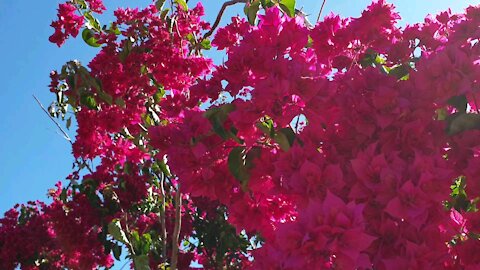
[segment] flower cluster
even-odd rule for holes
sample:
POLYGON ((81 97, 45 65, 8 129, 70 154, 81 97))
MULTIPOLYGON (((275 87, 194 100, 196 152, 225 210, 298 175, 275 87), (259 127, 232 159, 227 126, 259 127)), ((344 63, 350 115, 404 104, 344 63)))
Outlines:
POLYGON ((84 17, 76 14, 77 10, 75 6, 70 3, 59 4, 57 20, 52 22, 51 26, 55 29, 55 32, 49 37, 49 41, 56 44, 60 47, 64 43, 66 39, 70 36, 76 37, 78 34, 80 29, 83 25, 84 21, 84 17))

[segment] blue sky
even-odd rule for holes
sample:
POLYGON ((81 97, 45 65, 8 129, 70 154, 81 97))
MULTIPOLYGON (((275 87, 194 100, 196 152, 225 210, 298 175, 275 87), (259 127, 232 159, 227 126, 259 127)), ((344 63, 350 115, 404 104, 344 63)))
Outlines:
MULTIPOLYGON (((72 157, 69 143, 60 136, 52 123, 40 109, 32 97, 33 93, 47 106, 55 98, 48 90, 50 70, 60 68, 66 61, 77 59, 86 64, 98 50, 85 45, 81 39, 69 40, 61 49, 47 41, 53 31, 49 24, 55 17, 59 0, 40 1, 14 0, 0 0, 0 50, 1 54, 0 71, 0 80, 1 84, 0 99, 0 210, 2 214, 16 203, 39 199, 45 201, 47 189, 53 187, 54 183, 65 178, 71 172, 72 157)), ((390 2, 395 4, 402 17, 402 24, 419 22, 429 13, 435 14, 450 7, 455 12, 459 12, 469 5, 477 5, 480 1, 452 0, 398 0, 390 2)), ((333 12, 346 16, 357 16, 372 1, 362 0, 349 0, 339 1, 327 0, 323 15, 333 12)), ((150 0, 104 0, 110 12, 100 20, 106 24, 111 16, 111 12, 115 7, 146 6, 150 0)), ((297 0, 297 8, 303 7, 306 14, 311 14, 310 21, 315 22, 322 0, 297 0)), ((206 20, 212 23, 223 1, 215 0, 205 0, 204 4, 207 15, 206 20)), ((228 15, 243 14, 241 5, 228 9, 223 22, 229 21, 228 15)), ((214 54, 215 59, 221 59, 221 55, 214 54)), ((74 138, 74 129, 70 133, 74 138)), ((198 1, 189 1, 193 4, 198 1)))

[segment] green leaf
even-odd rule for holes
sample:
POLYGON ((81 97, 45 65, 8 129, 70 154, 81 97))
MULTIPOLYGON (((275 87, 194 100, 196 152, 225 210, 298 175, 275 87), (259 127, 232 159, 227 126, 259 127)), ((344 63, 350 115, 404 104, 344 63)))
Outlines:
POLYGON ((208 39, 203 39, 200 44, 202 49, 207 50, 211 49, 212 48, 211 43, 212 42, 208 39))
POLYGON ((101 25, 99 21, 91 14, 91 11, 89 11, 84 13, 84 16, 87 21, 88 26, 87 27, 89 26, 94 29, 98 32, 101 32, 101 25))
POLYGON ((85 28, 82 32, 82 37, 86 44, 93 47, 99 47, 102 45, 97 43, 98 41, 95 37, 94 32, 90 29, 85 28))
POLYGON ((215 107, 211 108, 204 113, 204 117, 205 117, 210 120, 210 122, 212 125, 214 132, 218 134, 220 136, 225 140, 231 137, 232 133, 231 132, 227 132, 224 127, 224 123, 228 117, 228 114, 233 111, 234 111, 235 108, 233 104, 226 104, 219 107, 215 107))
POLYGON ((188 10, 188 6, 185 0, 175 0, 175 4, 176 2, 178 6, 180 6, 186 11, 188 10))
POLYGON ((141 240, 140 251, 141 254, 148 254, 149 251, 152 243, 152 239, 150 234, 148 233, 144 233, 142 236, 141 240))
POLYGON ((268 136, 272 138, 274 137, 274 129, 273 120, 267 117, 263 117, 261 121, 262 122, 257 123, 256 126, 258 128, 262 131, 268 136))
POLYGON ((168 14, 170 10, 170 9, 167 8, 161 12, 160 17, 162 20, 166 20, 168 14))
POLYGON ((78 0, 76 1, 80 8, 82 9, 86 9, 87 7, 87 5, 85 1, 83 0, 78 0))
POLYGON ((141 255, 139 256, 133 256, 133 260, 135 268, 135 270, 150 270, 149 263, 149 257, 146 255, 141 255))
POLYGON ((437 121, 438 120, 442 121, 447 119, 448 113, 446 109, 444 108, 440 108, 436 110, 437 117, 437 121))
POLYGON ((279 145, 282 150, 287 151, 288 151, 293 144, 295 139, 295 134, 293 130, 289 127, 280 129, 276 134, 275 133, 274 139, 279 145))
POLYGON ((115 104, 121 107, 122 108, 126 108, 126 104, 124 100, 121 98, 116 98, 115 100, 115 104))
POLYGON ((171 175, 171 171, 170 173, 169 166, 162 160, 158 162, 158 165, 160 169, 165 175, 170 177, 171 175))
POLYGON ((279 3, 280 7, 285 13, 291 17, 294 17, 295 15, 295 0, 281 0, 279 3))
POLYGON ((111 23, 109 28, 108 30, 109 32, 114 34, 116 35, 120 35, 121 33, 120 29, 115 25, 116 24, 111 23))
POLYGON ((230 171, 235 178, 240 181, 242 187, 246 187, 247 183, 248 185, 249 175, 246 166, 246 152, 245 154, 246 148, 244 147, 236 147, 231 150, 231 151, 228 157, 228 166, 230 171))
POLYGON ((119 220, 117 219, 113 219, 108 226, 108 233, 116 240, 121 242, 128 245, 129 241, 126 235, 121 226, 121 224, 119 220))
POLYGON ((309 34, 307 43, 306 48, 309 48, 313 46, 313 45, 314 40, 313 39, 309 34))
POLYGON ((190 33, 188 34, 187 34, 186 38, 191 44, 195 44, 197 40, 196 40, 195 36, 191 33, 190 33))
POLYGON ((247 17, 249 22, 251 25, 255 25, 257 14, 260 8, 260 0, 254 0, 253 2, 249 4, 247 3, 245 6, 244 11, 247 17))
POLYGON ((143 119, 144 117, 145 127, 147 128, 155 125, 155 122, 150 115, 150 114, 147 113, 146 115, 145 113, 143 119))
POLYGON ((86 94, 81 95, 81 101, 80 99, 81 104, 85 106, 90 109, 97 109, 97 103, 94 97, 90 94, 84 93, 86 94))
POLYGON ((120 257, 122 252, 122 248, 118 244, 114 244, 112 247, 112 251, 114 256, 116 260, 120 260, 121 259, 120 257))
POLYGON ((98 96, 104 101, 108 104, 111 105, 113 104, 113 97, 109 94, 101 90, 97 90, 98 96))
POLYGON ((374 60, 374 63, 377 65, 382 65, 386 63, 386 59, 380 55, 378 54, 377 54, 374 60))
POLYGON ((157 89, 158 89, 156 93, 155 93, 153 97, 155 102, 157 103, 159 102, 165 97, 166 93, 166 92, 163 86, 159 85, 157 85, 157 89))

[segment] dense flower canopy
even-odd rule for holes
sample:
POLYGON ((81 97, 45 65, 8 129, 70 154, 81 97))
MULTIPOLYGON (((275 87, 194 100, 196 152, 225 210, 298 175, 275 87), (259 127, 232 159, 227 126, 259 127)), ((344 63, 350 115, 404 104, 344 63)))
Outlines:
POLYGON ((102 27, 92 14, 105 12, 101 0, 73 0, 60 5, 50 41, 61 46, 67 38, 80 34, 88 45, 101 48, 86 67, 77 61, 68 62, 58 71, 52 72, 50 89, 57 97, 50 110, 52 117, 65 118, 66 112, 74 112, 78 125, 76 138, 72 145, 75 165, 65 184, 59 183, 49 193, 53 200, 50 204, 35 202, 14 206, 0 221, 0 269, 92 269, 111 267, 124 248, 128 253, 132 269, 189 269, 194 261, 207 269, 480 269, 480 215, 476 206, 480 193, 479 111, 476 94, 480 87, 480 6, 467 8, 463 14, 453 14, 449 11, 426 18, 424 22, 400 28, 396 25, 401 16, 384 0, 375 1, 357 18, 345 18, 332 14, 311 27, 302 16, 297 16, 291 1, 257 0, 244 1, 247 18, 233 17, 229 24, 217 30, 204 21, 202 4, 192 7, 179 0, 170 8, 161 0, 143 9, 117 9, 114 23, 102 27), (225 63, 216 65, 201 53, 213 47, 227 55, 225 63), (208 38, 210 31, 216 30, 211 42, 208 38))

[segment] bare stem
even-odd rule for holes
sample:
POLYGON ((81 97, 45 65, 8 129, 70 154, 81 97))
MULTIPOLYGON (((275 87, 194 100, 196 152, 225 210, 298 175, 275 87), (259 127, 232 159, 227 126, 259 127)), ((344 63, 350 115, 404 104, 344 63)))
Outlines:
POLYGON ((177 269, 177 265, 179 248, 179 237, 181 225, 181 206, 182 202, 181 198, 181 194, 179 190, 181 186, 177 186, 177 191, 175 195, 175 208, 176 206, 175 220, 174 231, 172 239, 172 249, 171 268, 169 269, 175 270, 177 269))
POLYGON ((128 260, 127 260, 120 269, 121 270, 123 270, 125 267, 129 262, 128 260))
POLYGON ((164 266, 166 266, 167 260, 167 234, 166 229, 165 208, 165 204, 166 202, 165 197, 166 195, 164 185, 165 177, 162 173, 162 177, 158 180, 160 180, 160 185, 162 200, 162 204, 160 214, 161 231, 162 251, 162 258, 164 261, 164 266))
POLYGON ((321 16, 324 6, 326 2, 326 0, 323 0, 319 13, 317 18, 317 22, 320 21, 321 16))
POLYGON ((50 119, 57 127, 62 133, 64 138, 71 144, 73 144, 73 143, 69 135, 68 134, 60 125, 50 114, 47 110, 35 95, 33 95, 33 97, 36 101, 40 107, 50 119))
MULTIPOLYGON (((73 145, 73 143, 69 135, 68 134, 61 126, 50 114, 47 110, 35 95, 33 95, 33 97, 36 101, 40 107, 45 113, 49 118, 57 127, 63 135, 64 138, 72 145, 73 145)), ((92 169, 90 167, 86 161, 82 158, 81 157, 81 161, 83 165, 87 168, 90 173, 93 173, 92 169)), ((80 166, 81 165, 80 162, 79 163, 77 159, 76 163, 80 166)))
POLYGON ((220 10, 212 27, 204 36, 203 39, 210 37, 218 26, 220 22, 222 17, 225 10, 228 6, 234 5, 238 3, 247 3, 247 0, 229 0, 231 1, 224 2, 220 10))

